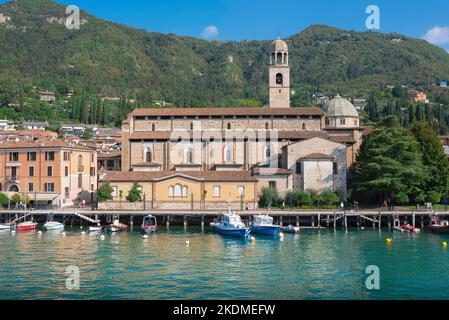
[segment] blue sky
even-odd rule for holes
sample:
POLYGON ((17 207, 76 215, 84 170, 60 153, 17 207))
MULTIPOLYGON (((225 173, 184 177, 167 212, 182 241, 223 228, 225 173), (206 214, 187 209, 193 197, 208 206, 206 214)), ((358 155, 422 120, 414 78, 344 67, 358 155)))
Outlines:
POLYGON ((61 3, 75 5, 101 18, 152 31, 221 40, 264 39, 272 39, 279 35, 285 37, 301 31, 312 24, 324 24, 350 30, 365 31, 366 10, 367 5, 376 5, 380 8, 381 32, 395 32, 421 38, 429 32, 427 39, 449 50, 449 0, 443 0, 336 0, 157 0, 57 0, 61 3))

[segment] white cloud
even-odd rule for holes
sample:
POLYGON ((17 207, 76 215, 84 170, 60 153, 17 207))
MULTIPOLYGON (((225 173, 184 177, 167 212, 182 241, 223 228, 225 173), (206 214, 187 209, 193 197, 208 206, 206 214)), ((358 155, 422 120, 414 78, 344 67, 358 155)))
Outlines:
POLYGON ((427 32, 423 37, 424 39, 433 44, 438 45, 449 43, 449 27, 442 27, 436 26, 431 29, 427 31, 427 32))
POLYGON ((213 26, 208 26, 202 31, 201 36, 203 39, 210 40, 210 39, 218 37, 218 29, 216 26, 212 25, 213 26))

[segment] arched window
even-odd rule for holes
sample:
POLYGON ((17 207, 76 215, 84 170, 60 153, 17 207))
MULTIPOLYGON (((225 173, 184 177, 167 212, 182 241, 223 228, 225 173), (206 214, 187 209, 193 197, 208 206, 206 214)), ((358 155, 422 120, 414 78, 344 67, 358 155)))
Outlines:
POLYGON ((284 53, 284 63, 288 63, 288 60, 287 53, 284 53))
POLYGON ((190 130, 193 131, 194 127, 194 125, 192 121, 190 124, 190 130))
POLYGON ((83 157, 84 156, 80 155, 78 157, 78 164, 77 162, 78 168, 78 172, 80 172, 84 171, 83 168, 83 157))
POLYGON ((188 188, 187 186, 183 186, 182 189, 182 197, 187 197, 188 192, 188 188))
POLYGON ((264 147, 264 151, 263 153, 265 160, 265 161, 269 161, 271 158, 271 147, 272 146, 268 145, 264 147))
POLYGON ((152 131, 155 131, 155 124, 153 122, 152 127, 152 131))
POLYGON ((170 186, 169 189, 169 197, 174 197, 174 190, 173 186, 170 186))
POLYGON ((265 129, 268 130, 269 128, 269 124, 267 121, 265 124, 265 129))
POLYGON ((276 84, 279 85, 283 85, 283 75, 281 73, 277 73, 279 74, 276 74, 276 84))
POLYGON ((304 122, 302 125, 302 130, 306 130, 306 126, 304 122))
POLYGON ((231 123, 227 123, 227 129, 230 130, 231 128, 231 123))
POLYGON ((145 154, 145 161, 148 162, 152 162, 153 160, 152 156, 152 152, 150 148, 147 148, 145 154))
POLYGON ((330 121, 329 118, 325 118, 325 125, 330 125, 330 121))
POLYGON ((11 192, 19 192, 19 189, 17 185, 12 185, 10 186, 8 191, 11 192))
POLYGON ((193 151, 191 147, 189 146, 184 148, 184 163, 193 163, 193 151))
POLYGON ((176 184, 174 187, 173 196, 176 197, 182 197, 182 186, 180 184, 176 184))
POLYGON ((283 54, 280 52, 278 52, 277 55, 277 64, 282 64, 283 62, 283 54))
POLYGON ((232 162, 233 160, 233 154, 232 147, 228 145, 224 148, 224 161, 227 162, 232 162))

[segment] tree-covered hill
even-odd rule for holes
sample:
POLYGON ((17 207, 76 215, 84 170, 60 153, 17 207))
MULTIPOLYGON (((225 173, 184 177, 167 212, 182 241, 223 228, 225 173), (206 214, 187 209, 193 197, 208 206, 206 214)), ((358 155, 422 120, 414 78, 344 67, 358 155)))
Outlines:
MULTIPOLYGON (((81 13, 82 25, 80 30, 69 30, 63 25, 66 17, 65 7, 50 0, 15 0, 0 6, 0 87, 13 89, 19 84, 60 91, 66 88, 80 88, 98 94, 134 97, 146 101, 152 99, 164 99, 179 106, 234 105, 256 100, 263 104, 267 102, 267 67, 271 41, 210 42, 193 38, 149 32, 101 20, 85 12, 81 13)), ((353 95, 368 95, 374 87, 407 84, 424 86, 440 80, 449 79, 449 53, 424 41, 395 34, 346 31, 325 26, 312 26, 302 32, 286 39, 289 46, 295 104, 307 104, 311 92, 315 90, 331 94, 337 91, 353 95)))

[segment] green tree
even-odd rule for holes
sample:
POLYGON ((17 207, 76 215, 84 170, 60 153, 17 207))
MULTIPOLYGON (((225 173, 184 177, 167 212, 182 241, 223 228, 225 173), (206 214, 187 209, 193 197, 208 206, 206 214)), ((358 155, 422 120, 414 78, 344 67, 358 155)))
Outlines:
POLYGON ((435 191, 429 191, 426 198, 427 200, 428 201, 434 204, 437 204, 441 202, 441 194, 435 191))
POLYGON ((413 126, 412 131, 419 145, 422 155, 422 159, 427 172, 424 183, 422 187, 426 192, 435 191, 440 194, 447 194, 449 189, 449 162, 445 154, 443 146, 440 143, 436 132, 424 121, 422 121, 417 123, 413 126))
POLYGON ((400 192, 410 193, 411 190, 418 189, 424 182, 426 169, 423 165, 419 144, 410 130, 400 127, 397 117, 391 116, 383 119, 381 127, 376 130, 364 139, 357 160, 354 165, 354 189, 353 196, 361 201, 374 202, 384 201, 387 197, 394 200, 394 195, 400 192))
POLYGON ((261 195, 259 201, 259 206, 263 208, 272 207, 277 206, 280 200, 278 192, 276 188, 268 187, 264 187, 262 190, 261 195))
POLYGON ((126 200, 130 202, 135 202, 140 201, 142 200, 141 193, 142 195, 141 186, 137 183, 133 183, 133 185, 131 189, 130 189, 127 198, 126 196, 126 200))
POLYGON ((9 204, 9 200, 8 196, 4 193, 0 193, 0 204, 3 208, 7 208, 9 204))
POLYGON ((287 190, 285 197, 285 202, 287 206, 292 207, 297 207, 298 205, 298 198, 300 191, 297 189, 293 189, 288 191, 287 190))
POLYGON ((112 194, 112 187, 111 187, 109 182, 104 182, 97 190, 97 201, 100 203, 108 201, 113 199, 112 194))
POLYGON ((399 193, 395 195, 395 199, 394 199, 396 204, 399 204, 404 205, 409 203, 409 198, 407 194, 403 192, 399 192, 399 193))
POLYGON ((326 190, 321 193, 321 196, 325 205, 335 205, 339 203, 340 199, 338 195, 330 190, 326 190))
POLYGON ((299 206, 308 206, 312 204, 312 198, 310 193, 306 192, 299 192, 297 196, 299 206))

